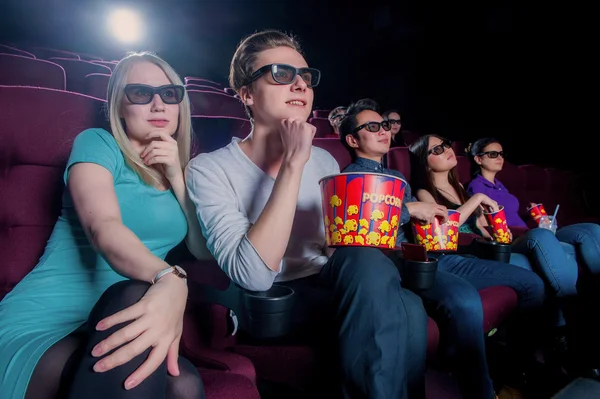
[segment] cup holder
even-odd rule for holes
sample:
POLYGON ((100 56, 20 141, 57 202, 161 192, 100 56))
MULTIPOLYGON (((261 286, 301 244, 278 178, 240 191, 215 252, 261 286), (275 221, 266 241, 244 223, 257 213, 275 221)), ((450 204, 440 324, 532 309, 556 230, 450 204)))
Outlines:
POLYGON ((418 292, 430 289, 433 285, 438 267, 438 260, 434 258, 430 258, 425 262, 423 261, 407 260, 399 258, 397 264, 402 280, 402 286, 412 291, 418 292))
POLYGON ((487 240, 483 238, 477 238, 472 242, 473 250, 473 254, 481 259, 485 259, 497 261, 505 263, 509 263, 511 255, 511 244, 505 244, 494 241, 487 240))
POLYGON ((245 312, 245 318, 244 329, 255 338, 274 338, 286 335, 289 331, 291 323, 291 313, 295 298, 294 290, 288 287, 274 284, 269 290, 260 292, 252 291, 245 291, 243 294, 243 305, 245 312))

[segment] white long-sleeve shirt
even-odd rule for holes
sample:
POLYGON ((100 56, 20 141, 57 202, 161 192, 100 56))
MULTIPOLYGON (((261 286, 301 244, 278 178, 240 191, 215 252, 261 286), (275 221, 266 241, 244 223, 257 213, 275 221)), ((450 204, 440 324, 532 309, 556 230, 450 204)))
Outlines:
POLYGON ((313 145, 310 158, 304 168, 291 236, 278 273, 269 269, 247 236, 247 232, 260 215, 272 192, 275 180, 264 172, 245 155, 238 145, 240 139, 234 138, 229 145, 213 152, 199 155, 188 163, 186 182, 189 195, 196 207, 196 211, 208 248, 226 274, 236 283, 249 290, 264 291, 271 287, 274 281, 288 281, 317 274, 328 259, 325 253, 325 238, 319 181, 324 176, 339 173, 339 163, 326 151, 313 145))

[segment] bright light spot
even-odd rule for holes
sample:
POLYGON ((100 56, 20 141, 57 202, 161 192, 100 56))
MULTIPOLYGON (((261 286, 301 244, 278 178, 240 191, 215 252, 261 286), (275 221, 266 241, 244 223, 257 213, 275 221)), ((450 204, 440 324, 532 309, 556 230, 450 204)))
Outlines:
POLYGON ((140 39, 142 31, 142 26, 140 18, 138 14, 130 10, 120 9, 122 10, 117 10, 111 13, 108 20, 108 26, 113 35, 119 40, 126 43, 132 43, 137 41, 140 39))

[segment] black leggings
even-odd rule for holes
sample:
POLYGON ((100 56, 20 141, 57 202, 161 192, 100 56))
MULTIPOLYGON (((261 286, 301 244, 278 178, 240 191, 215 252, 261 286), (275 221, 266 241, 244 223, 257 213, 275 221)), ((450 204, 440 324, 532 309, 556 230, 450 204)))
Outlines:
POLYGON ((101 320, 138 302, 146 292, 150 285, 145 282, 126 280, 110 286, 103 294, 90 313, 85 331, 69 335, 52 346, 42 357, 35 368, 24 399, 56 399, 61 398, 78 399, 82 398, 89 399, 103 398, 120 399, 146 398, 151 399, 205 399, 202 381, 195 367, 186 359, 179 357, 180 376, 175 377, 168 375, 165 360, 157 370, 132 390, 125 390, 124 385, 125 379, 144 362, 150 353, 150 348, 128 362, 109 371, 101 373, 93 372, 93 365, 100 359, 90 355, 95 345, 129 323, 123 323, 104 331, 96 331, 95 326, 101 320))

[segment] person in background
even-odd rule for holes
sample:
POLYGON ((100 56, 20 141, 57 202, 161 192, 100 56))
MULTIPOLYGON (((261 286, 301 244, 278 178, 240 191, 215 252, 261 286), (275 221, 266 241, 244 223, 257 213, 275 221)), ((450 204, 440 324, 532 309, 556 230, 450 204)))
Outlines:
MULTIPOLYGON (((518 293, 520 309, 526 311, 535 311, 540 308, 544 297, 543 281, 533 273, 508 264, 459 255, 442 255, 429 252, 429 256, 438 258, 438 269, 433 287, 420 293, 426 308, 440 328, 441 349, 456 375, 464 398, 491 399, 496 397, 487 365, 483 326, 483 309, 478 290, 488 287, 502 285, 511 287, 518 293)), ((392 124, 378 113, 378 105, 371 99, 362 99, 349 106, 340 128, 342 142, 351 153, 354 161, 342 172, 368 172, 388 174, 406 180, 402 173, 382 166, 382 159, 390 148, 392 124)), ((432 223, 434 218, 447 219, 447 207, 435 203, 418 201, 412 195, 411 186, 406 185, 402 204, 401 225, 408 225, 411 218, 422 223, 432 223)), ((397 246, 408 241, 401 226, 396 241, 397 246)))
POLYGON ((401 137, 397 135, 400 131, 402 126, 401 120, 401 116, 399 112, 395 110, 387 110, 382 115, 383 119, 390 122, 391 130, 391 138, 392 142, 391 146, 403 146, 404 144, 401 139, 401 137))
POLYGON ((328 116, 328 120, 334 133, 330 136, 339 137, 340 134, 339 131, 339 126, 344 116, 346 109, 347 108, 343 106, 339 106, 330 111, 328 116))

